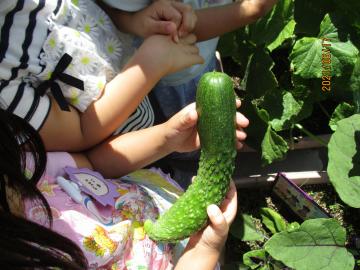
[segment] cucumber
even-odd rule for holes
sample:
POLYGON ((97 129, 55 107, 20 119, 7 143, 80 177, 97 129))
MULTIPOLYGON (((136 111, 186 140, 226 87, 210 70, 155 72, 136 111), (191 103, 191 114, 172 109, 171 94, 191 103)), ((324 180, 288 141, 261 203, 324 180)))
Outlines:
POLYGON ((208 72, 203 75, 200 80, 197 88, 196 99, 196 106, 199 117, 198 122, 198 130, 200 138, 201 150, 198 172, 193 182, 186 191, 174 204, 171 208, 167 211, 154 223, 147 219, 144 225, 145 231, 151 239, 164 242, 174 242, 188 237, 205 226, 208 218, 206 209, 208 205, 213 204, 220 205, 228 190, 232 174, 235 166, 236 146, 236 140, 235 136, 236 124, 235 120, 236 108, 235 95, 233 89, 233 84, 231 78, 224 73, 216 72, 208 72))

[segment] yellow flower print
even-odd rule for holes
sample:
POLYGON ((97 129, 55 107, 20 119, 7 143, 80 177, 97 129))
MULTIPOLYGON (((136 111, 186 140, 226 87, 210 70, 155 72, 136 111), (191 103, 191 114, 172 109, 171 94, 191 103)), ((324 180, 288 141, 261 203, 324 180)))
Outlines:
POLYGON ((58 186, 57 185, 51 184, 46 180, 44 180, 38 188, 42 193, 44 193, 49 196, 55 196, 54 189, 54 188, 58 186))
POLYGON ((111 254, 115 251, 117 246, 108 236, 106 232, 102 227, 98 226, 95 228, 94 239, 100 246, 104 247, 109 250, 111 254))
POLYGON ((128 193, 129 191, 130 190, 118 188, 117 191, 121 196, 122 196, 128 193))
POLYGON ((79 24, 77 27, 78 30, 87 34, 93 37, 97 37, 98 35, 98 28, 97 23, 93 18, 86 16, 85 16, 80 19, 79 24))
POLYGON ((121 57, 122 53, 122 49, 120 41, 116 38, 114 37, 112 37, 105 40, 105 48, 107 56, 113 59, 116 59, 121 57))
POLYGON ((83 241, 83 245, 85 249, 91 252, 95 253, 96 256, 102 257, 106 254, 108 253, 113 254, 117 247, 116 243, 110 239, 107 233, 102 227, 98 226, 96 226, 95 231, 89 236, 84 238, 83 241))
POLYGON ((95 69, 96 69, 98 64, 92 56, 90 52, 86 51, 82 51, 75 57, 74 62, 74 69, 81 74, 89 74, 94 73, 95 69))
POLYGON ((76 105, 78 105, 80 101, 79 98, 78 90, 74 88, 72 88, 70 92, 70 103, 75 106, 76 105))
POLYGON ((86 250, 91 252, 95 253, 95 255, 99 257, 103 257, 105 255, 106 251, 106 250, 96 243, 96 242, 93 237, 89 236, 91 237, 85 237, 83 240, 83 245, 86 250))

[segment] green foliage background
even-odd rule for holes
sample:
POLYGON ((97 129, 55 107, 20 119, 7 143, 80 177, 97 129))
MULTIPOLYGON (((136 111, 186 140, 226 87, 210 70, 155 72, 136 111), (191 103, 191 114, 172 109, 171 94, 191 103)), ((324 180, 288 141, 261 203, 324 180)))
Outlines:
MULTIPOLYGON (((324 146, 328 148, 328 175, 332 184, 342 201, 351 207, 360 208, 360 0, 279 0, 278 4, 264 17, 252 24, 225 35, 220 40, 219 47, 222 57, 230 57, 237 65, 233 76, 240 77, 240 84, 242 103, 241 111, 250 119, 251 124, 247 130, 248 137, 247 144, 262 152, 262 160, 264 165, 283 159, 289 149, 289 141, 294 130, 309 134, 302 124, 312 118, 314 108, 320 108, 328 121, 328 132, 332 132, 330 142, 324 146), (332 103, 332 107, 323 106, 332 103)), ((265 244, 263 249, 253 250, 245 254, 241 265, 236 269, 284 269, 285 266, 297 269, 354 269, 354 259, 345 246, 346 240, 345 229, 331 219, 317 219, 299 224, 285 226, 276 213, 266 210, 261 218, 273 235, 265 244)), ((232 227, 232 234, 243 241, 263 239, 263 234, 252 225, 251 216, 243 214, 242 219, 232 227), (239 226, 245 227, 239 232, 239 226)))

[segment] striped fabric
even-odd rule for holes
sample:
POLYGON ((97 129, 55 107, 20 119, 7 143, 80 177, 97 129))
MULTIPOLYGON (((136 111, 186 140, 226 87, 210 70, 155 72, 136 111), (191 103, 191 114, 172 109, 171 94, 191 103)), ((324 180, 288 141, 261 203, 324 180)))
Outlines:
MULTIPOLYGON (((50 93, 40 97, 35 88, 44 80, 44 73, 58 63, 50 63, 43 60, 45 42, 53 30, 53 26, 60 28, 64 25, 75 30, 79 30, 76 24, 81 20, 81 16, 92 19, 91 23, 102 11, 90 0, 76 0, 77 7, 71 0, 0 0, 0 108, 5 109, 19 116, 29 122, 35 129, 39 130, 45 121, 50 110, 51 104, 49 97, 50 93)), ((153 112, 149 101, 146 97, 138 108, 116 132, 116 134, 144 128, 152 125, 154 120, 153 112)), ((119 70, 121 66, 113 66, 114 62, 122 62, 113 59, 107 62, 108 58, 104 58, 105 64, 116 73, 111 77, 107 75, 106 80, 109 81, 119 70)), ((92 72, 88 76, 84 75, 83 78, 92 77, 90 82, 83 79, 86 86, 94 84, 96 75, 92 72)), ((92 46, 99 48, 98 39, 92 46)), ((111 20, 105 15, 110 23, 111 20)))

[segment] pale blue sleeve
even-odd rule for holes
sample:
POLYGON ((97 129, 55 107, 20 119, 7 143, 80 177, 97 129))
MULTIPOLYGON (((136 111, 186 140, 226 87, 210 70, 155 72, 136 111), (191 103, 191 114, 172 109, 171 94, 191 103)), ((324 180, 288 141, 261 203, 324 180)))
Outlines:
POLYGON ((153 0, 101 0, 105 3, 114 8, 126 11, 128 11, 132 12, 140 10, 146 7, 153 2, 151 1, 153 0))

